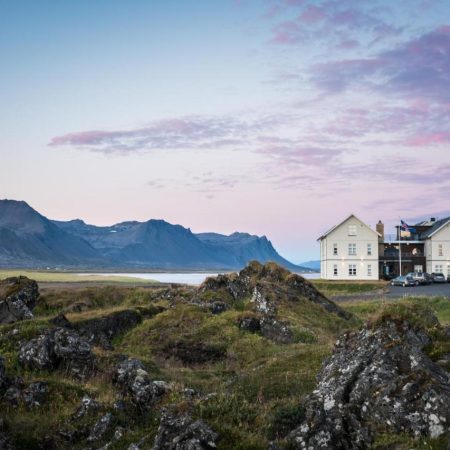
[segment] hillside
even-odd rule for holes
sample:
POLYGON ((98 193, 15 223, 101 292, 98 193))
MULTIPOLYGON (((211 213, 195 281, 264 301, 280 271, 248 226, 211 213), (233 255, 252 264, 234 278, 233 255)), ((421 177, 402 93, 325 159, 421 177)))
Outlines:
POLYGON ((311 270, 315 272, 320 272, 320 260, 311 260, 313 261, 309 261, 303 262, 299 264, 300 266, 311 270))
POLYGON ((216 252, 220 254, 229 255, 229 264, 233 267, 244 267, 250 260, 256 260, 262 263, 273 261, 289 269, 299 271, 307 271, 307 268, 296 266, 278 254, 271 243, 265 235, 261 237, 244 233, 236 232, 228 236, 216 233, 201 233, 196 235, 201 241, 205 243, 216 252))
MULTIPOLYGON (((33 308, 33 318, 0 327, 0 389, 0 449, 154 449, 256 450, 301 448, 300 439, 315 446, 324 432, 333 433, 335 448, 347 448, 359 427, 366 432, 368 446, 361 445, 351 448, 446 449, 445 436, 439 427, 446 412, 430 393, 445 402, 448 396, 442 383, 448 372, 437 364, 447 364, 448 338, 431 311, 420 302, 405 301, 383 306, 365 328, 360 319, 327 299, 309 282, 274 264, 261 265, 254 262, 238 273, 211 278, 198 288, 183 287, 150 289, 110 287, 46 291, 37 299, 29 297, 26 304, 33 308), (428 416, 437 412, 438 426, 431 435, 427 428, 417 428, 416 436, 407 422, 395 416, 394 404, 398 402, 401 408, 418 411, 421 417, 417 424, 427 423, 428 416), (369 405, 373 414, 352 417, 353 408, 365 401, 367 391, 381 390, 369 405), (400 398, 403 385, 412 393, 427 394, 431 400, 400 398), (415 370, 409 355, 421 361, 421 370, 415 370), (404 432, 398 432, 388 423, 404 425, 404 432), (347 428, 332 428, 341 417, 347 428), (308 434, 306 425, 311 415, 312 433, 308 434), (358 357, 358 365, 352 364, 353 352, 358 357), (388 396, 392 403, 383 403, 380 399, 388 396), (327 398, 336 399, 336 404, 328 405, 327 398), (339 401, 345 404, 345 410, 339 411, 339 401), (327 389, 331 384, 336 387, 331 394, 327 389), (333 351, 333 344, 339 336, 337 347, 333 351), (400 331, 403 326, 407 332, 403 337, 400 331), (369 383, 371 373, 378 375, 369 383), (396 342, 389 341, 391 332, 396 342)), ((23 279, 7 281, 8 302, 17 302, 18 290, 8 286, 30 284, 23 279)), ((430 301, 430 305, 448 309, 448 304, 430 301)))
POLYGON ((105 258, 101 255, 86 241, 66 232, 33 209, 27 203, 7 200, 0 200, 0 266, 43 267, 56 264, 67 265, 101 265, 106 263, 105 258))
POLYGON ((189 229, 160 220, 149 220, 145 222, 130 221, 102 227, 86 224, 83 220, 61 221, 51 221, 37 212, 26 203, 8 200, 0 200, 0 267, 17 267, 40 268, 44 267, 83 268, 188 270, 225 270, 241 268, 250 260, 257 260, 261 262, 273 261, 293 270, 303 270, 280 256, 266 237, 251 236, 245 233, 235 233, 229 236, 225 236, 213 233, 195 234, 189 229))

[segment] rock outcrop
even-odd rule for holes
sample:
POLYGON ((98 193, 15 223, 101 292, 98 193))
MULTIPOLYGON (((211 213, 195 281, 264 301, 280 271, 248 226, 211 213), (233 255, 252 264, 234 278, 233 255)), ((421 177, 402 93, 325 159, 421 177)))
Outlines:
POLYGON ((218 438, 218 434, 213 431, 206 423, 201 420, 194 421, 191 416, 187 414, 175 415, 166 410, 162 410, 161 419, 156 438, 154 443, 153 450, 208 450, 215 449, 218 438))
POLYGON ((437 320, 431 316, 427 317, 431 332, 409 320, 410 313, 403 318, 387 316, 360 331, 346 334, 337 341, 333 355, 325 364, 318 377, 318 386, 305 402, 306 419, 290 436, 292 444, 299 449, 315 449, 357 450, 370 448, 375 436, 381 433, 395 434, 402 433, 416 437, 439 438, 450 432, 450 374, 431 360, 425 351, 432 343, 432 338, 439 330, 437 320))
POLYGON ((1 355, 0 358, 0 393, 7 385, 6 370, 4 362, 4 359, 1 355))
POLYGON ((82 379, 91 374, 94 369, 94 356, 91 350, 90 344, 74 330, 59 328, 55 328, 50 330, 26 343, 22 344, 19 351, 19 361, 22 366, 33 369, 53 371, 60 368, 64 369, 72 376, 76 378, 82 379))
POLYGON ((276 301, 296 302, 302 299, 322 306, 327 312, 335 314, 342 318, 347 319, 351 318, 351 314, 344 310, 328 299, 311 283, 300 275, 294 274, 274 263, 267 263, 263 265, 253 260, 240 272, 208 278, 198 289, 197 293, 194 297, 194 302, 203 303, 225 302, 231 305, 243 300, 251 298, 256 302, 262 313, 270 313, 271 305, 276 301), (264 309, 264 301, 268 309, 264 309))
MULTIPOLYGON (((328 299, 315 288, 313 284, 298 275, 292 273, 274 263, 261 264, 253 261, 244 269, 239 272, 207 279, 199 288, 193 298, 193 302, 210 309, 214 313, 220 313, 240 302, 249 301, 254 312, 243 316, 238 321, 238 326, 243 330, 260 334, 264 337, 278 344, 290 344, 296 342, 304 342, 296 334, 288 321, 280 318, 278 312, 280 305, 288 307, 298 302, 310 302, 321 306, 326 313, 335 314, 340 318, 346 320, 352 318, 351 314, 344 310, 328 299), (220 301, 221 309, 215 307, 220 301)), ((315 337, 305 330, 308 342, 314 341, 315 337)))
POLYGON ((121 389, 124 395, 130 397, 134 405, 143 410, 149 410, 170 388, 168 384, 163 381, 152 381, 142 362, 137 359, 126 359, 119 363, 113 376, 113 380, 121 389))
POLYGON ((21 276, 19 277, 13 277, 0 281, 0 324, 6 324, 33 318, 32 311, 36 305, 37 298, 39 297, 39 290, 36 281, 28 279, 29 278, 21 276))
POLYGON ((115 337, 133 328, 142 322, 142 316, 138 311, 130 309, 126 309, 128 310, 116 311, 106 316, 89 319, 72 324, 76 330, 92 344, 99 345, 105 348, 111 348, 111 340, 115 337))

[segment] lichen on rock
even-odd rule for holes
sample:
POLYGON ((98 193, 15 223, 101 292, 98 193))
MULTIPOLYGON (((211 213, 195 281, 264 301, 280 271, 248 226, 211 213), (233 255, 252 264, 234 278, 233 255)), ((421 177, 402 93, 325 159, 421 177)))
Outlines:
POLYGON ((387 316, 382 320, 359 331, 345 334, 337 342, 332 356, 325 363, 318 377, 317 387, 305 400, 306 419, 289 437, 295 448, 304 449, 368 449, 378 433, 403 433, 418 437, 437 438, 450 431, 450 374, 430 359, 425 350, 433 341, 426 329, 415 326, 408 318, 400 319, 387 316))

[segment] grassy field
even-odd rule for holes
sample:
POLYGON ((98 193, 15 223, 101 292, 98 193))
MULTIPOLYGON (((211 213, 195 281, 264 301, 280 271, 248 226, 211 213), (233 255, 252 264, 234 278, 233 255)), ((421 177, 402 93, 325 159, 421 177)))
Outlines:
POLYGON ((334 296, 358 294, 362 294, 366 295, 378 291, 382 290, 388 286, 388 282, 384 281, 341 281, 319 280, 309 280, 325 295, 330 297, 334 296))
POLYGON ((0 280, 10 277, 14 277, 22 275, 35 280, 38 282, 59 282, 64 283, 93 282, 116 283, 143 283, 147 284, 152 283, 155 281, 129 276, 118 276, 113 274, 103 275, 99 275, 79 274, 67 272, 42 271, 20 270, 0 270, 0 280))
MULTIPOLYGON (((355 315, 350 322, 324 312, 321 307, 305 300, 290 304, 279 303, 280 319, 289 320, 299 338, 295 344, 281 345, 240 329, 237 324, 241 315, 248 314, 250 303, 244 302, 219 315, 183 302, 182 298, 189 295, 190 288, 179 289, 176 299, 158 293, 159 289, 148 289, 118 285, 74 289, 70 290, 58 289, 44 293, 38 303, 33 320, 0 326, 0 355, 5 357, 9 375, 21 375, 26 381, 45 380, 50 384, 51 399, 45 406, 51 414, 42 414, 42 410, 7 407, 6 423, 23 449, 37 449, 37 441, 49 433, 57 434, 61 424, 68 422, 83 395, 87 393, 110 409, 118 396, 108 376, 119 354, 141 359, 153 379, 164 380, 172 384, 173 391, 158 407, 170 405, 180 411, 189 410, 194 417, 203 419, 222 436, 217 449, 266 450, 269 440, 278 439, 284 449, 283 438, 289 430, 301 422, 304 412, 301 405, 302 398, 314 389, 317 374, 324 361, 331 353, 335 341, 345 330, 356 330, 365 322, 392 310, 431 308, 444 326, 450 324, 450 298, 416 298, 384 301, 370 299, 370 293, 383 288, 385 283, 357 283, 316 281, 316 285, 326 293, 337 292, 341 295, 368 293, 367 300, 354 300, 338 304, 355 315), (17 363, 17 352, 20 342, 33 338, 51 326, 49 319, 63 311, 73 324, 124 309, 148 310, 153 307, 165 307, 166 311, 143 320, 141 324, 114 339, 112 350, 94 347, 99 366, 103 372, 83 383, 68 377, 61 373, 23 371, 17 363), (224 357, 195 363, 183 363, 174 356, 173 349, 216 350, 224 357), (202 395, 213 394, 204 399, 198 398, 188 401, 182 393, 184 388, 194 389, 202 395), (70 312, 69 306, 83 303, 83 312, 70 312)), ((158 423, 156 414, 145 417, 124 419, 130 430, 111 450, 124 448, 143 437, 155 435, 158 423)), ((400 450, 412 448, 410 437, 389 436, 384 439, 400 450)), ((445 449, 438 443, 428 440, 416 448, 445 449)), ((72 449, 82 449, 82 442, 73 444, 72 449)), ((29 276, 36 279, 36 271, 29 276)), ((437 354, 442 350, 438 348, 433 351, 437 354)), ((72 274, 57 274, 76 277, 72 274)))
POLYGON ((420 306, 429 307, 435 314, 441 324, 445 326, 450 325, 450 298, 442 297, 414 297, 412 296, 403 300, 379 300, 381 299, 371 300, 340 302, 339 305, 350 312, 354 314, 363 321, 369 320, 378 315, 384 310, 392 306, 393 305, 406 303, 420 306))

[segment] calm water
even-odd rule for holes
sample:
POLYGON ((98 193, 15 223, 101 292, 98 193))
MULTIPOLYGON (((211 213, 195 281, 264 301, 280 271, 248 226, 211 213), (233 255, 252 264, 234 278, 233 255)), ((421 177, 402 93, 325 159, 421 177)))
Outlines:
MULTIPOLYGON (((78 275, 87 275, 110 276, 116 275, 117 276, 126 276, 130 277, 156 281, 166 283, 176 283, 194 285, 199 285, 208 277, 213 276, 217 276, 218 272, 204 273, 195 272, 191 273, 177 273, 163 272, 161 273, 102 273, 80 274, 78 275)), ((316 273, 308 273, 306 274, 301 274, 304 278, 311 279, 319 278, 320 274, 316 273)))

